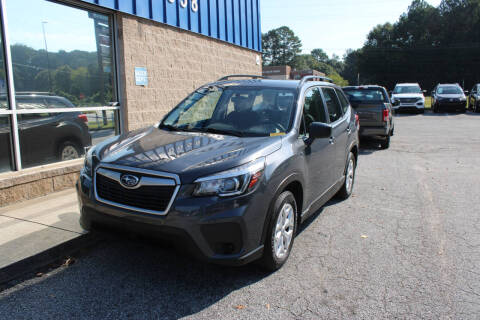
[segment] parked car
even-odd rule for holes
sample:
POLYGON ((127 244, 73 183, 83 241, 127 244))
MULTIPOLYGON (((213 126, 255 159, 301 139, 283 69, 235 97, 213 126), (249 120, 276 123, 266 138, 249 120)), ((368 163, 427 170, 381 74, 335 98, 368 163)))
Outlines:
MULTIPOLYGON (((91 145, 91 137, 89 133, 87 124, 88 120, 86 115, 80 112, 42 112, 42 109, 74 108, 74 105, 67 99, 63 97, 44 94, 27 93, 29 94, 17 94, 16 97, 17 110, 31 110, 39 113, 24 113, 18 115, 18 126, 22 163, 25 167, 44 164, 49 162, 69 160, 79 158, 84 154, 84 148, 91 145)), ((0 125, 4 128, 0 130, 0 135, 4 135, 0 140, 0 150, 8 150, 11 141, 10 134, 10 123, 4 120, 0 125)), ((10 161, 10 155, 2 153, 0 163, 8 164, 10 161)))
POLYGON ((389 148, 390 142, 390 138, 394 132, 394 122, 391 102, 388 94, 385 88, 377 85, 366 85, 362 86, 352 86, 344 87, 343 90, 348 97, 351 105, 355 110, 359 117, 360 124, 359 137, 382 137, 381 147, 385 149, 389 148))
POLYGON ((468 99, 469 99, 468 106, 469 109, 476 113, 480 112, 480 82, 479 84, 475 84, 470 93, 468 99))
POLYGON ((77 187, 81 211, 81 225, 88 230, 108 226, 166 238, 177 244, 183 244, 194 254, 209 261, 224 264, 243 264, 259 259, 267 269, 276 270, 284 264, 290 253, 299 224, 316 211, 335 194, 344 199, 352 194, 358 154, 358 133, 356 117, 341 89, 334 84, 324 81, 312 81, 319 77, 307 77, 299 81, 254 79, 234 80, 230 77, 197 89, 164 117, 158 125, 121 135, 92 147, 87 154, 77 187))
POLYGON ((447 110, 452 111, 466 112, 467 103, 467 99, 464 92, 461 87, 457 84, 438 84, 434 89, 432 93, 432 106, 433 112, 437 113, 443 111, 447 110))
POLYGON ((425 98, 424 94, 426 91, 421 89, 419 83, 398 83, 395 87, 391 95, 391 99, 394 105, 394 111, 413 111, 419 113, 424 113, 425 109, 425 98))

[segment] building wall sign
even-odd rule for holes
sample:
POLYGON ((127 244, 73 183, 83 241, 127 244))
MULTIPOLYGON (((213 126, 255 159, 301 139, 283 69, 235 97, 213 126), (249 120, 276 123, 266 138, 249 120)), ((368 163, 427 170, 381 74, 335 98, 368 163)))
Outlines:
POLYGON ((135 67, 135 84, 138 86, 147 86, 148 84, 148 75, 147 68, 143 67, 135 67))
POLYGON ((119 0, 81 0, 81 1, 90 3, 126 13, 149 19, 225 41, 257 51, 261 51, 260 0, 119 0))

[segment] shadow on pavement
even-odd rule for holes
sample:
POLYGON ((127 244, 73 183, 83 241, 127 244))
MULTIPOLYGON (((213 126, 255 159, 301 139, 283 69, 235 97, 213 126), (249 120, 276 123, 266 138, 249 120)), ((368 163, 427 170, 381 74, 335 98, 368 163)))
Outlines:
POLYGON ((223 267, 197 261, 161 243, 155 242, 148 242, 144 239, 134 240, 110 235, 107 240, 69 267, 63 267, 40 279, 28 280, 25 287, 8 289, 0 293, 0 318, 108 318, 117 319, 121 318, 166 319, 185 317, 199 312, 217 302, 232 292, 261 280, 269 274, 255 265, 249 265, 242 267, 223 267))

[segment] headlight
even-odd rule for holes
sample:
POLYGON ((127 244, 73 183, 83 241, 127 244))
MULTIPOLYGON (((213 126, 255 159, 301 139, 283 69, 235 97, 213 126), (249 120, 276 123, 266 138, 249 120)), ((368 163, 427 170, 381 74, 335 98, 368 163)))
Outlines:
POLYGON ((198 179, 195 182, 196 186, 194 192, 194 196, 206 196, 217 195, 221 197, 225 197, 237 195, 245 193, 247 190, 251 190, 256 187, 262 176, 265 166, 265 158, 263 157, 254 161, 236 168, 206 177, 198 179))
POLYGON ((84 165, 83 171, 87 176, 92 177, 92 161, 93 153, 95 148, 93 147, 91 147, 88 151, 85 156, 84 165))
POLYGON ((462 97, 458 100, 462 101, 466 101, 466 97, 462 97))

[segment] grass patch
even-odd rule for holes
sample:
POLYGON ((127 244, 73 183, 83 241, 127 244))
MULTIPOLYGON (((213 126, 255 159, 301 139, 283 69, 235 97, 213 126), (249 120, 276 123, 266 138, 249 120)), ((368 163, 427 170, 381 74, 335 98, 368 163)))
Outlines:
POLYGON ((114 129, 115 125, 113 120, 108 120, 106 125, 103 122, 103 120, 99 121, 90 121, 88 122, 88 126, 89 130, 95 131, 95 130, 114 129))

